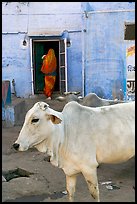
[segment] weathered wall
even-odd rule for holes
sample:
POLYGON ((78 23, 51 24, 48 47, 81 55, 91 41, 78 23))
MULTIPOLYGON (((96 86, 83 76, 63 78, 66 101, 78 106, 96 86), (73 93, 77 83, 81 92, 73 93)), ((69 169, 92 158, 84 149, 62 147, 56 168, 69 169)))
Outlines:
POLYGON ((126 43, 127 43, 124 39, 124 28, 125 22, 135 22, 135 12, 127 12, 121 11, 119 12, 113 12, 89 13, 86 22, 86 30, 84 38, 85 42, 84 44, 85 46, 85 93, 86 94, 90 92, 94 92, 102 97, 107 98, 116 98, 123 99, 126 94, 126 75, 127 71, 126 64, 126 43))
POLYGON ((2 47, 2 79, 5 80, 10 80, 12 86, 12 79, 15 79, 15 87, 17 95, 18 96, 22 96, 29 95, 31 92, 31 81, 30 62, 30 58, 29 47, 28 47, 25 49, 22 48, 21 43, 22 38, 23 40, 24 35, 22 34, 4 34, 2 37, 2 42, 3 40, 2 47))
POLYGON ((125 87, 125 72, 123 69, 125 66, 125 45, 123 39, 123 34, 124 30, 123 25, 124 21, 134 21, 134 15, 130 12, 123 15, 116 16, 112 13, 111 16, 98 14, 92 15, 89 27, 90 38, 86 37, 87 39, 91 39, 85 44, 88 46, 88 51, 83 51, 82 47, 85 40, 83 42, 83 32, 78 31, 83 31, 85 24, 83 27, 83 11, 89 11, 126 9, 135 9, 135 3, 125 2, 58 2, 3 2, 2 7, 2 80, 10 80, 15 79, 15 88, 18 97, 28 97, 32 92, 30 60, 30 50, 29 39, 27 34, 35 32, 49 32, 59 31, 61 34, 64 30, 73 31, 69 33, 72 43, 71 47, 68 50, 68 91, 83 91, 83 87, 86 87, 85 94, 92 91, 97 91, 94 87, 95 81, 106 91, 105 96, 110 98, 112 95, 111 90, 107 88, 110 84, 110 80, 118 77, 122 83, 123 90, 125 87), (28 43, 26 47, 22 47, 22 42, 25 36, 27 37, 28 43), (85 75, 87 78, 83 85, 83 68, 87 69, 87 73, 85 75), (88 58, 92 65, 92 73, 88 67, 88 58), (121 69, 115 76, 115 71, 119 65, 121 69), (105 58, 110 64, 108 69, 108 64, 104 63, 105 58), (115 62, 110 63, 111 59, 115 59, 115 62), (102 66, 98 62, 102 60, 103 66, 102 66), (91 86, 86 82, 91 80, 91 86), (83 58, 86 62, 83 67, 83 58), (86 52, 91 54, 87 56, 86 52), (103 71, 104 68, 104 75, 102 75, 103 71))
POLYGON ((131 9, 135 9, 135 2, 82 2, 82 6, 83 10, 92 11, 90 10, 94 11, 98 11, 111 10, 122 10, 131 9))
POLYGON ((127 2, 113 2, 105 4, 104 2, 100 2, 100 6, 103 5, 99 9, 99 3, 91 2, 86 7, 83 3, 83 8, 86 12, 83 18, 83 23, 85 30, 83 37, 84 39, 84 69, 83 73, 84 93, 86 95, 90 92, 94 92, 101 97, 105 98, 116 99, 114 98, 122 99, 126 99, 126 81, 127 77, 126 58, 126 48, 128 42, 124 40, 125 24, 127 22, 135 23, 135 15, 134 4, 127 2))
POLYGON ((47 33, 45 32, 50 32, 51 34, 56 31, 61 33, 65 30, 71 31, 70 36, 72 42, 72 46, 68 50, 68 87, 70 91, 73 90, 82 91, 82 79, 81 72, 82 68, 81 59, 81 52, 82 54, 81 45, 81 27, 82 26, 81 19, 81 3, 79 2, 21 2, 22 3, 16 2, 3 2, 2 7, 2 33, 3 31, 2 40, 2 51, 3 49, 2 58, 2 64, 3 80, 10 80, 15 79, 15 87, 17 96, 24 97, 28 97, 32 93, 31 86, 31 80, 30 57, 30 53, 29 38, 28 41, 28 45, 24 48, 21 44, 26 34, 30 34, 38 32, 47 33))

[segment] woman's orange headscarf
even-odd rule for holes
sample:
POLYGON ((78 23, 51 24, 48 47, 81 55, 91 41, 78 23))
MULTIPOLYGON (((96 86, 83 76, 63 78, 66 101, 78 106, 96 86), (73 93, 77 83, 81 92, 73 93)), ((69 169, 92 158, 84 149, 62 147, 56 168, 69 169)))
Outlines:
POLYGON ((54 72, 56 69, 57 65, 55 53, 53 49, 49 49, 48 54, 43 56, 42 58, 43 60, 43 64, 41 68, 41 71, 46 74, 48 74, 54 72))

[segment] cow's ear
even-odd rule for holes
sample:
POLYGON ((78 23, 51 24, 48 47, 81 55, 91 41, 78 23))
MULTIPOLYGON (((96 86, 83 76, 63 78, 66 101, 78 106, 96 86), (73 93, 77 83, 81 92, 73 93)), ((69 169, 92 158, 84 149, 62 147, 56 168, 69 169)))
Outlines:
POLYGON ((54 115, 49 115, 49 117, 52 122, 52 123, 57 124, 61 123, 62 120, 56 116, 54 115))

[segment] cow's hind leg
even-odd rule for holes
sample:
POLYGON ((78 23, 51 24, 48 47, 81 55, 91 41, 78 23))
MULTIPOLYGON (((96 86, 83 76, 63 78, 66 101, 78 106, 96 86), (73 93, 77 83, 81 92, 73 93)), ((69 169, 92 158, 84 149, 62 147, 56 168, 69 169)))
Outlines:
POLYGON ((98 181, 97 178, 97 172, 96 168, 91 169, 91 167, 88 171, 86 168, 86 172, 85 170, 83 171, 82 172, 83 176, 84 176, 86 181, 88 185, 89 190, 93 198, 98 202, 100 202, 99 195, 98 181))
POLYGON ((66 186, 69 198, 69 201, 72 202, 74 201, 74 196, 76 184, 76 175, 74 175, 70 176, 66 175, 66 186))

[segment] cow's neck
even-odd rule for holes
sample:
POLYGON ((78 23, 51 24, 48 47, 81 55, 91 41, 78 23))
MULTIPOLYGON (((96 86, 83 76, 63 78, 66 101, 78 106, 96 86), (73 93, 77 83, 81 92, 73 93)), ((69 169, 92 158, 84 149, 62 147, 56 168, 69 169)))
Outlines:
POLYGON ((57 130, 54 130, 54 134, 50 135, 50 137, 46 137, 48 138, 37 145, 34 147, 36 147, 38 151, 47 153, 50 157, 50 162, 55 166, 59 166, 59 149, 61 145, 63 142, 63 131, 61 127, 57 125, 56 126, 57 130))

